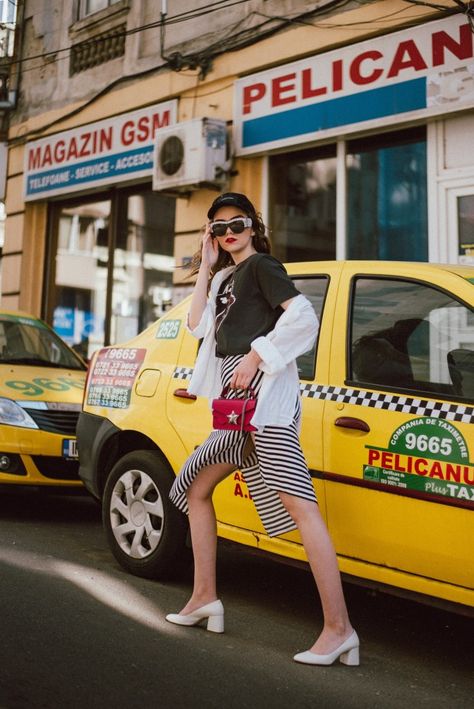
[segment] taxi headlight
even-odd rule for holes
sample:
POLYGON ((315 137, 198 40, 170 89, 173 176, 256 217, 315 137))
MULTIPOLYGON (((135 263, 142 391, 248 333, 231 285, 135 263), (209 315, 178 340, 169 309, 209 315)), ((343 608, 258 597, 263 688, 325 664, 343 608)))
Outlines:
POLYGON ((10 399, 0 397, 0 424, 4 424, 21 427, 38 429, 37 425, 27 412, 23 410, 20 406, 10 399))

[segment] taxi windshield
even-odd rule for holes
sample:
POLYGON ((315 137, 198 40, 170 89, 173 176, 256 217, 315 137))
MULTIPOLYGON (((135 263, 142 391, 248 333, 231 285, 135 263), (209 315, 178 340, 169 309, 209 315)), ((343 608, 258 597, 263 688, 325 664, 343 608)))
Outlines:
POLYGON ((63 342, 56 334, 40 321, 32 318, 2 314, 0 318, 0 364, 23 364, 27 365, 80 370, 85 370, 86 366, 63 342))

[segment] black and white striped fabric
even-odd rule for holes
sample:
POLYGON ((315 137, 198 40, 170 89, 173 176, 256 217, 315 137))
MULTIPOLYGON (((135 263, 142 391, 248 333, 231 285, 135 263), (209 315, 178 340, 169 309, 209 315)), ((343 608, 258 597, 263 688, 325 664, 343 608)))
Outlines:
MULTIPOLYGON (((290 427, 265 426, 263 430, 254 432, 254 447, 247 453, 248 438, 251 434, 238 431, 214 430, 202 445, 197 448, 186 461, 170 492, 170 499, 184 513, 188 512, 186 491, 202 468, 217 463, 226 463, 240 469, 263 525, 269 536, 276 536, 296 529, 295 523, 283 505, 278 494, 279 491, 295 495, 316 502, 316 497, 305 459, 299 441, 298 424, 301 413, 301 403, 298 396, 295 402, 295 415, 290 427)), ((221 378, 223 387, 229 384, 232 374, 243 355, 225 357, 222 361, 221 378)), ((257 395, 262 382, 263 373, 259 370, 251 384, 257 395)), ((229 390, 228 398, 244 397, 243 391, 229 390)))

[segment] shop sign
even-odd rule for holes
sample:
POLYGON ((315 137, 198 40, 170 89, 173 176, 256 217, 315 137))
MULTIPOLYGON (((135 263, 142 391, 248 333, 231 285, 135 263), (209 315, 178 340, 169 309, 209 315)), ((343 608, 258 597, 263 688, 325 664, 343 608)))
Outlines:
POLYGON ((153 149, 157 131, 176 122, 177 102, 174 100, 153 105, 149 107, 52 135, 45 138, 27 143, 25 154, 25 201, 43 198, 116 183, 123 181, 151 176, 153 164, 153 149))
POLYGON ((474 507, 474 463, 469 460, 469 450, 466 440, 459 430, 446 420, 427 417, 419 417, 403 424, 393 432, 386 448, 367 446, 367 463, 363 467, 363 478, 368 481, 407 491, 416 491, 425 497, 436 499, 444 498, 469 507, 474 507))
POLYGON ((234 110, 236 153, 243 155, 288 146, 392 124, 396 121, 428 117, 474 106, 474 35, 468 20, 462 13, 444 19, 376 38, 288 64, 238 80, 235 85, 234 110))
POLYGON ((130 403, 132 388, 138 373, 145 358, 146 348, 106 348, 100 350, 96 358, 91 372, 87 404, 93 406, 100 406, 110 408, 127 408, 130 403))

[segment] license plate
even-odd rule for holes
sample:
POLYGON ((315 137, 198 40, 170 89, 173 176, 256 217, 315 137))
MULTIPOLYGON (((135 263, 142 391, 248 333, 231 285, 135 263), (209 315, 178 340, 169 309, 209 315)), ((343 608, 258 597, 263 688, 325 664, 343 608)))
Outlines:
POLYGON ((67 439, 62 441, 62 453, 63 457, 70 458, 78 458, 77 443, 76 439, 67 439))

